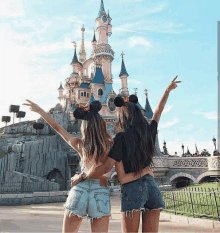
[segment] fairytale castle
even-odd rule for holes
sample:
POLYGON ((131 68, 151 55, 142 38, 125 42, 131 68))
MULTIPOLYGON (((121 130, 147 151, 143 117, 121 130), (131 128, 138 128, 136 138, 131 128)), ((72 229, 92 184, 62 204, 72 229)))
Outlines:
MULTIPOLYGON (((103 0, 101 0, 100 9, 98 13, 98 17, 95 20, 97 27, 91 42, 92 52, 88 59, 84 44, 84 33, 85 29, 83 24, 81 29, 82 33, 82 39, 79 53, 77 57, 77 47, 75 41, 71 42, 74 44, 74 55, 70 64, 74 70, 65 81, 64 88, 61 83, 58 89, 59 95, 59 100, 63 110, 70 115, 71 121, 74 122, 73 112, 78 104, 85 104, 98 99, 102 104, 102 108, 99 112, 108 123, 113 122, 116 117, 117 108, 114 104, 114 99, 116 94, 112 86, 113 82, 112 77, 112 62, 114 59, 114 52, 109 43, 108 38, 112 33, 111 16, 105 10, 103 0), (96 35, 98 35, 98 40, 97 42, 96 35)), ((129 95, 127 80, 129 75, 126 69, 122 52, 121 57, 122 55, 121 71, 119 71, 119 76, 121 80, 121 84, 120 95, 125 96, 129 95)), ((147 98, 147 90, 145 90, 146 100, 146 105, 144 110, 138 102, 138 105, 147 118, 151 118, 153 114, 147 98)))

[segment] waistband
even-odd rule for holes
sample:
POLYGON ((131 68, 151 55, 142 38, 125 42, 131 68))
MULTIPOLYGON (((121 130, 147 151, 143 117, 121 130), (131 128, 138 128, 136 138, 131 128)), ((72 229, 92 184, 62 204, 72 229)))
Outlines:
POLYGON ((107 184, 108 178, 101 177, 98 179, 88 178, 80 182, 83 182, 91 184, 100 184, 100 186, 108 187, 107 186, 107 184))

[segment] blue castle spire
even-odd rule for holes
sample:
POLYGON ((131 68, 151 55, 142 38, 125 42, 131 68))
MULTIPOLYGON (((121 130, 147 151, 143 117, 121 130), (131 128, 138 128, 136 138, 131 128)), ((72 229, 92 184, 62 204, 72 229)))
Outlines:
POLYGON ((102 15, 104 11, 105 12, 103 0, 101 0, 100 11, 99 9, 98 17, 99 19, 102 15))
POLYGON ((119 75, 120 78, 120 76, 125 74, 125 75, 129 76, 129 75, 126 70, 126 68, 124 62, 124 58, 123 57, 124 53, 122 51, 122 58, 121 71, 119 75))

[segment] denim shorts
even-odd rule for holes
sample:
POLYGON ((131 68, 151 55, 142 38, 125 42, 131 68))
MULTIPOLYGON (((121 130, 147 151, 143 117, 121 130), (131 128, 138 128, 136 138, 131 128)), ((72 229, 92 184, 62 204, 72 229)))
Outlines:
POLYGON ((165 207, 165 203, 163 199, 162 194, 158 186, 153 177, 148 174, 147 174, 142 177, 141 178, 128 183, 124 184, 121 185, 121 212, 130 212, 134 210, 148 210, 161 209, 165 207))
POLYGON ((68 195, 67 199, 64 205, 63 206, 66 211, 67 209, 67 212, 69 216, 73 215, 77 215, 79 217, 86 217, 90 219, 92 221, 93 218, 99 218, 106 215, 111 216, 111 215, 110 192, 109 187, 106 187, 100 186, 100 180, 98 179, 93 179, 91 178, 80 182, 71 188, 68 195))

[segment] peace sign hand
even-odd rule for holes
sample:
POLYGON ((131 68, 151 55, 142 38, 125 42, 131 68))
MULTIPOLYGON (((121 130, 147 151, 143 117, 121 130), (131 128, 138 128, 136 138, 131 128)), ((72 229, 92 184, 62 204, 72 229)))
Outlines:
POLYGON ((40 114, 43 110, 44 109, 41 109, 38 105, 31 101, 27 99, 25 100, 29 103, 24 103, 23 105, 29 106, 31 111, 33 111, 40 114))
POLYGON ((178 75, 172 80, 172 81, 167 88, 168 91, 170 91, 176 88, 177 87, 177 83, 180 83, 182 81, 174 81, 177 79, 178 75))

